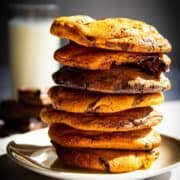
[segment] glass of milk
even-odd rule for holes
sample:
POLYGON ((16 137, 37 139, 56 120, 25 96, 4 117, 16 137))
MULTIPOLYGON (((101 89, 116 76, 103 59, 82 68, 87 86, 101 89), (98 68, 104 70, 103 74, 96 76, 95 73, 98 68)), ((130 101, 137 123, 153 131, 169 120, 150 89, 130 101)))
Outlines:
POLYGON ((60 39, 51 35, 49 31, 53 18, 59 14, 59 8, 55 5, 50 4, 46 5, 29 4, 16 4, 11 6, 11 17, 8 23, 9 37, 9 62, 11 71, 12 83, 12 97, 16 98, 18 88, 26 87, 37 88, 46 88, 53 84, 51 74, 58 69, 58 65, 53 58, 53 54, 56 49, 60 46, 60 39))

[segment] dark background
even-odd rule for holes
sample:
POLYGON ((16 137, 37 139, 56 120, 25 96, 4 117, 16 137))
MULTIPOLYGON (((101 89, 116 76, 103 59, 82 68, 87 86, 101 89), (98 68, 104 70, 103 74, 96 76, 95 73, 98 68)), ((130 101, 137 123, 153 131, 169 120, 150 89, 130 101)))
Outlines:
POLYGON ((1 12, 0 21, 0 40, 1 44, 0 53, 0 99, 10 97, 10 80, 8 64, 8 37, 7 32, 8 12, 8 8, 10 3, 22 2, 27 3, 55 3, 59 4, 61 9, 58 15, 66 15, 83 14, 98 18, 111 17, 115 17, 115 16, 132 18, 145 21, 150 24, 154 25, 171 43, 173 47, 173 51, 169 54, 172 60, 171 72, 167 74, 171 81, 173 85, 173 89, 165 94, 167 100, 173 100, 180 99, 180 60, 178 59, 180 56, 180 19, 179 21, 180 13, 180 4, 178 0, 114 0, 28 0, 19 0, 13 1, 7 0, 9 1, 1 1, 0 12, 1 12))

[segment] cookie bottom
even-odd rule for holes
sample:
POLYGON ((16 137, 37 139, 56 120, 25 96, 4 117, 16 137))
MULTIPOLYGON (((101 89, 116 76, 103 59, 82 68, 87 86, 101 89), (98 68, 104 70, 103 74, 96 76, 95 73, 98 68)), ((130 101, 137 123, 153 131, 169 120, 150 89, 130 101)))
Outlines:
POLYGON ((131 171, 141 169, 146 169, 150 167, 153 163, 159 156, 159 151, 156 149, 149 151, 137 151, 117 150, 113 150, 91 149, 76 149, 64 148, 53 142, 53 144, 55 148, 60 161, 64 164, 72 167, 76 167, 85 168, 91 170, 96 170, 109 172, 114 173, 118 173, 131 171))

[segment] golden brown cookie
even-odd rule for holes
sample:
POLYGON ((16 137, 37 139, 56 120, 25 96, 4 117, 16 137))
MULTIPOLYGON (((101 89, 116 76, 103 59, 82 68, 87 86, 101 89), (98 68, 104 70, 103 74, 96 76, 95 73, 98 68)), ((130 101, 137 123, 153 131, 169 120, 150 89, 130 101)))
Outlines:
POLYGON ((49 107, 46 108, 43 108, 42 112, 41 110, 41 119, 46 123, 51 124, 56 123, 60 123, 65 124, 73 128, 86 131, 101 131, 105 132, 124 131, 140 130, 141 129, 149 128, 158 124, 162 121, 162 115, 160 114, 155 110, 151 107, 148 107, 132 109, 115 113, 101 114, 93 114, 87 113, 83 114, 71 113, 63 111, 54 110, 53 108, 49 107))
POLYGON ((97 20, 92 18, 88 16, 84 16, 78 15, 80 16, 66 16, 60 17, 55 19, 51 27, 51 33, 62 38, 66 38, 71 40, 81 45, 88 47, 96 47, 106 49, 133 52, 160 53, 165 52, 171 52, 171 46, 167 39, 166 39, 152 26, 144 22, 125 18, 110 18, 97 20))
POLYGON ((50 88, 48 92, 48 94, 51 100, 52 104, 55 109, 61 110, 69 112, 80 113, 92 112, 101 113, 111 113, 121 111, 138 107, 144 107, 159 104, 164 101, 164 97, 162 93, 142 94, 107 94, 90 92, 66 88, 64 88, 57 86, 53 86, 55 87, 50 88))
POLYGON ((149 168, 152 164, 159 156, 159 150, 155 149, 151 151, 138 151, 116 150, 84 149, 73 149, 65 148, 61 147, 55 143, 53 143, 56 149, 56 151, 59 157, 59 160, 65 164, 66 165, 73 167, 79 167, 88 169, 104 171, 113 173, 117 173, 131 171, 139 169, 145 169, 149 168))
POLYGON ((154 75, 147 74, 146 72, 139 68, 128 66, 123 66, 115 67, 111 69, 107 70, 87 70, 75 68, 64 66, 60 70, 53 74, 53 78, 55 83, 63 87, 66 87, 91 91, 107 93, 124 93, 128 94, 149 93, 153 93, 168 90, 172 87, 169 81, 162 72, 158 78, 154 75))
POLYGON ((144 150, 149 150, 154 148, 160 145, 161 139, 160 135, 152 129, 146 129, 133 131, 123 132, 110 132, 90 131, 86 131, 78 130, 62 124, 52 124, 49 129, 49 135, 51 140, 64 147, 77 148, 92 148, 113 149, 123 149, 144 150))
POLYGON ((77 67, 86 69, 97 70, 102 70, 109 69, 114 65, 132 64, 140 67, 154 74, 158 74, 163 71, 168 71, 171 61, 169 57, 167 55, 155 53, 151 54, 152 53, 146 54, 148 53, 134 53, 118 51, 112 51, 101 49, 93 48, 89 48, 73 43, 71 43, 59 49, 55 52, 54 57, 57 61, 65 65, 73 67, 77 67))

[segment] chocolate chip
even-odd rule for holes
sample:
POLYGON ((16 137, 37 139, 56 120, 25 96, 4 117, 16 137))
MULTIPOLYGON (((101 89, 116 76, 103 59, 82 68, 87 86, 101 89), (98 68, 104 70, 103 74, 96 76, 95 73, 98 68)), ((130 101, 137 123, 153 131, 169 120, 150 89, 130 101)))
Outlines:
POLYGON ((129 49, 130 45, 129 43, 119 43, 119 47, 124 51, 127 51, 129 49))
POLYGON ((95 41, 95 38, 91 36, 86 36, 86 38, 90 41, 95 41))
POLYGON ((136 95, 132 104, 132 106, 136 106, 140 104, 143 100, 143 95, 141 94, 136 94, 136 95))
POLYGON ((104 159, 101 157, 99 159, 100 164, 105 168, 105 170, 109 172, 110 171, 110 167, 108 162, 104 159))

